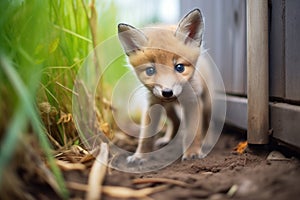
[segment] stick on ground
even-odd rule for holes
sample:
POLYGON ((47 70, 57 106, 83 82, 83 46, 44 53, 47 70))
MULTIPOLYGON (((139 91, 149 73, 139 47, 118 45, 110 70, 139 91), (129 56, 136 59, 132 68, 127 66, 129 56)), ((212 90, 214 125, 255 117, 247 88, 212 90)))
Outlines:
POLYGON ((101 150, 97 157, 96 158, 94 163, 91 169, 91 171, 89 175, 88 184, 88 189, 86 195, 86 200, 96 200, 94 199, 100 200, 101 198, 102 185, 106 172, 106 166, 108 162, 108 145, 105 143, 101 143, 101 150))

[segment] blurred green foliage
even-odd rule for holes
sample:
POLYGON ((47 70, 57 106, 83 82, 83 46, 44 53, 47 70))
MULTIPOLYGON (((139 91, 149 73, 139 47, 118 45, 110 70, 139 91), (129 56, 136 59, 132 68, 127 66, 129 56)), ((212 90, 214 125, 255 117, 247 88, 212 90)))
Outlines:
MULTIPOLYGON (((59 180, 63 184, 58 170, 51 160, 50 147, 45 131, 42 125, 38 109, 36 105, 41 102, 48 102, 58 110, 71 113, 72 94, 73 84, 77 73, 84 60, 93 49, 93 40, 91 32, 91 25, 89 19, 91 12, 88 0, 50 0, 46 1, 34 0, 0 0, 0 7, 0 119, 0 141, 1 145, 0 158, 0 179, 4 169, 10 161, 17 143, 26 133, 29 127, 33 127, 33 131, 38 135, 42 147, 45 151, 54 172, 59 180)), ((117 8, 113 2, 104 7, 101 5, 102 1, 97 1, 96 10, 98 14, 97 31, 97 39, 99 43, 116 34, 116 20, 117 8)), ((128 70, 124 67, 113 67, 114 70, 110 70, 105 74, 103 91, 107 89, 104 94, 110 94, 109 90, 119 77, 128 70)), ((124 66, 124 56, 114 62, 114 66, 124 66)), ((61 133, 61 138, 57 139, 63 144, 66 134, 61 133)))

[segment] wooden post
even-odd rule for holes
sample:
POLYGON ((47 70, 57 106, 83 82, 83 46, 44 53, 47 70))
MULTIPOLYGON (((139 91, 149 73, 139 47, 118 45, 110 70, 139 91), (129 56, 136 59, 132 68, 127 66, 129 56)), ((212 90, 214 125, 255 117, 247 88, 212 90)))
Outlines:
POLYGON ((268 60, 269 59, 268 52, 268 0, 247 0, 247 84, 248 106, 248 144, 268 144, 269 114, 269 109, 268 105, 269 101, 269 86, 268 69, 269 65, 268 60))

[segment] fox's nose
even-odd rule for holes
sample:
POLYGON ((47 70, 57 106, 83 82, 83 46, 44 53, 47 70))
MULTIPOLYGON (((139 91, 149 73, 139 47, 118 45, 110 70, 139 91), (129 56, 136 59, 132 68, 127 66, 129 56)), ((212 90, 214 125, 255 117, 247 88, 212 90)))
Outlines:
POLYGON ((163 90, 162 91, 162 96, 168 98, 173 96, 173 91, 170 89, 165 89, 163 90))

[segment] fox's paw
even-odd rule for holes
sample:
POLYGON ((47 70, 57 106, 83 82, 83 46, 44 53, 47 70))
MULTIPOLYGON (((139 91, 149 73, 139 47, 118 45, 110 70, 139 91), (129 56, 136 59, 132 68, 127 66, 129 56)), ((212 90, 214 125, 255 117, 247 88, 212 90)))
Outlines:
POLYGON ((164 137, 162 137, 156 140, 154 145, 155 145, 156 148, 160 148, 166 145, 170 142, 170 138, 164 137))
POLYGON ((143 165, 144 162, 145 164, 146 160, 147 159, 143 158, 144 157, 140 154, 136 153, 131 156, 128 156, 127 159, 127 163, 131 165, 143 165))
POLYGON ((200 148, 196 148, 194 149, 188 149, 184 154, 182 157, 182 161, 189 160, 201 159, 205 157, 205 155, 201 150, 200 148))

